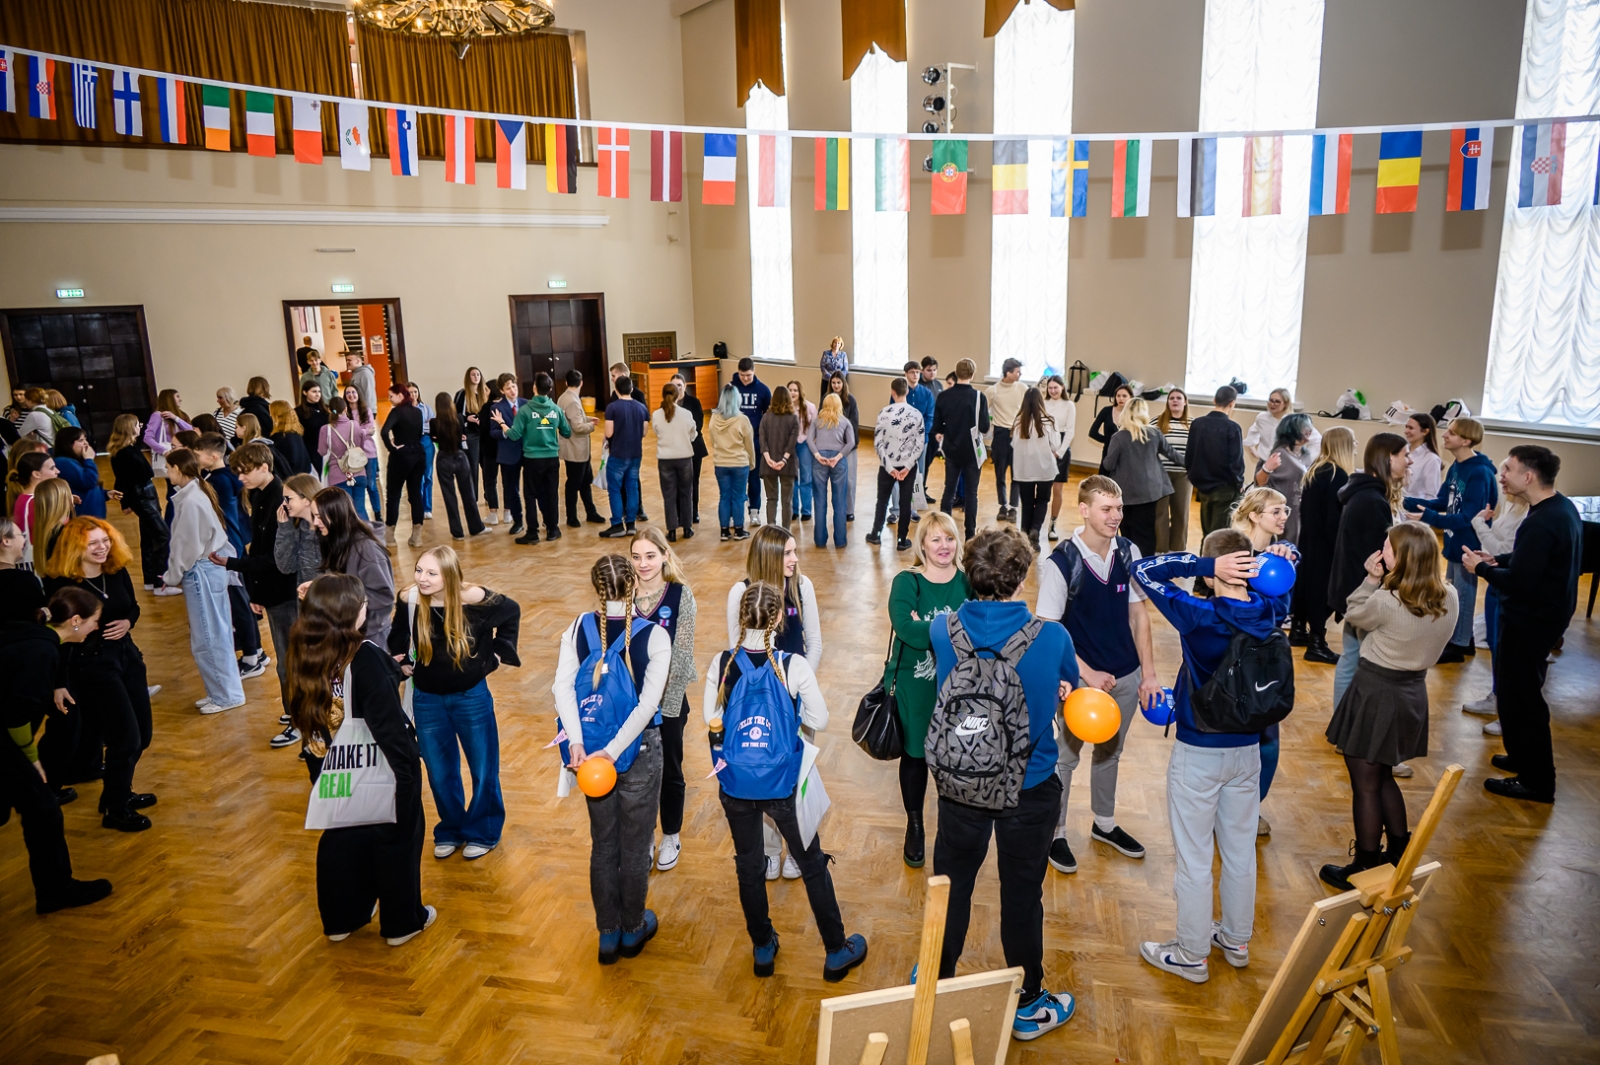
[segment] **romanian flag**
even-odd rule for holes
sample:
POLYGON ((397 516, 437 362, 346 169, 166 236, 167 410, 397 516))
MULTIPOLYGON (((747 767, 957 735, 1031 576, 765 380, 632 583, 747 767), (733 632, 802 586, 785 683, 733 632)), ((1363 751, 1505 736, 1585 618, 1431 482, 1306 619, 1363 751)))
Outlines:
POLYGON ((1283 136, 1267 136, 1246 138, 1243 156, 1243 193, 1241 213, 1243 217, 1258 217, 1282 214, 1283 154, 1283 136))
POLYGON ((544 124, 546 190, 553 193, 573 194, 577 192, 576 179, 579 151, 579 131, 575 125, 544 124))
POLYGON ((1421 162, 1422 130, 1402 130, 1382 133, 1380 137, 1380 153, 1377 174, 1376 213, 1411 213, 1416 211, 1421 162))
POLYGON ((253 156, 272 157, 276 155, 274 95, 266 92, 246 91, 245 96, 248 153, 253 156))
POLYGON ((848 210, 850 205, 850 140, 841 138, 818 138, 815 142, 815 209, 820 211, 827 210, 848 210))
POLYGON ((1489 207, 1490 175, 1493 147, 1493 127, 1467 127, 1452 129, 1446 193, 1446 211, 1485 210, 1489 207))
POLYGON ((520 120, 512 121, 499 120, 495 125, 497 187, 504 189, 526 190, 526 168, 527 146, 526 124, 520 120))
POLYGON ((202 87, 203 123, 205 134, 204 145, 207 149, 225 151, 231 150, 230 140, 231 136, 230 92, 226 87, 206 85, 202 87))
POLYGON ((968 175, 968 141, 936 141, 932 150, 932 183, 931 214, 936 215, 958 215, 966 213, 968 175))
POLYGON ((993 162, 992 177, 993 215, 1028 214, 1028 142, 1024 140, 998 140, 993 142, 993 162))
POLYGON ((625 128, 599 127, 597 131, 598 147, 598 196, 612 198, 629 198, 629 163, 630 157, 629 130, 625 128))
POLYGON ((1148 217, 1151 180, 1152 139, 1117 140, 1113 141, 1113 163, 1111 216, 1115 218, 1148 217))

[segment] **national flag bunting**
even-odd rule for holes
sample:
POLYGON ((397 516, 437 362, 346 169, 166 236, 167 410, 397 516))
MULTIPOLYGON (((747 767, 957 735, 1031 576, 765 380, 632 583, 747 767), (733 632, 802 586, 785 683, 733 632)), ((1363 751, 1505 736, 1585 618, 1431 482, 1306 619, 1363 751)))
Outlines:
POLYGON ((675 131, 651 130, 651 200, 659 202, 680 202, 682 198, 683 156, 683 133, 675 131))
POLYGON ((448 183, 475 184, 476 153, 473 117, 459 114, 446 114, 445 119, 445 179, 448 183))
POLYGON ((995 140, 993 145, 992 187, 993 215, 1028 214, 1028 171, 1029 145, 1027 140, 995 140))
POLYGON ((16 102, 14 90, 14 71, 13 64, 16 54, 13 50, 0 48, 0 109, 8 113, 14 113, 16 109, 16 102))
POLYGON ((1242 206, 1241 211, 1242 217, 1260 217, 1282 214, 1283 154, 1283 136, 1248 137, 1244 144, 1242 206))
POLYGON ((1071 217, 1087 217, 1088 173, 1090 154, 1090 142, 1086 140, 1074 140, 1073 145, 1072 182, 1072 196, 1071 217))
POLYGON ((36 119, 56 120, 54 85, 54 59, 30 54, 28 69, 29 95, 29 116, 36 119))
POLYGON ((125 68, 112 68, 112 100, 115 131, 120 135, 143 137, 143 114, 138 75, 125 68))
POLYGON ((291 109, 294 156, 297 162, 312 165, 321 165, 324 158, 322 116, 322 101, 314 96, 293 95, 291 109))
POLYGON ((230 90, 221 86, 203 85, 202 90, 203 124, 205 132, 204 147, 212 150, 231 151, 231 131, 230 90))
POLYGON ((816 138, 815 143, 815 210, 848 210, 850 205, 850 141, 846 138, 816 138))
POLYGON ((757 207, 773 207, 787 210, 790 205, 790 188, 792 181, 792 137, 777 135, 763 135, 750 138, 754 158, 751 166, 754 173, 756 191, 755 198, 757 207))
POLYGON ((390 108, 385 115, 386 130, 392 174, 396 176, 420 176, 420 169, 418 149, 418 133, 419 117, 414 110, 402 108, 390 108))
POLYGON ((702 182, 702 203, 710 205, 731 205, 735 203, 735 191, 737 172, 737 136, 730 134, 705 134, 704 139, 703 175, 702 182))
POLYGON ((546 180, 546 190, 551 193, 572 194, 577 193, 576 176, 579 153, 579 139, 578 126, 544 124, 544 149, 546 180))
POLYGON ((1486 210, 1489 205, 1490 179, 1493 149, 1493 127, 1464 127, 1451 129, 1451 146, 1446 191, 1446 211, 1486 210))
POLYGON ((1380 152, 1377 172, 1376 213, 1410 213, 1416 210, 1421 164, 1422 130, 1414 129, 1383 132, 1380 136, 1380 152))
POLYGON ((370 143, 368 135, 368 109, 367 104, 339 102, 338 109, 342 168, 350 170, 370 170, 370 143))
POLYGON ((1051 160, 1050 217, 1069 217, 1075 175, 1074 141, 1067 139, 1053 139, 1051 160))
POLYGON ((174 77, 158 77, 155 79, 161 139, 164 144, 186 144, 186 113, 183 81, 174 77))
POLYGON ((1178 141, 1177 217, 1206 217, 1215 215, 1217 138, 1201 138, 1185 137, 1178 141))
POLYGON ((967 198, 969 145, 967 141, 935 141, 932 150, 932 180, 931 213, 935 215, 960 215, 966 213, 967 198))
POLYGON ((526 190, 527 126, 523 121, 496 120, 495 127, 496 184, 499 189, 526 190))
POLYGON ((1353 152, 1353 134, 1346 132, 1313 135, 1309 212, 1312 215, 1328 215, 1348 213, 1351 167, 1353 152))
POLYGON ((909 140, 902 138, 876 138, 875 143, 875 210, 883 212, 909 212, 909 140))
POLYGON ((255 156, 276 157, 275 111, 275 94, 255 91, 245 91, 245 111, 248 154, 255 156))
POLYGON ((99 76, 98 70, 91 64, 71 63, 71 71, 73 80, 74 112, 76 123, 80 128, 92 129, 97 128, 96 89, 99 76))
POLYGON ((630 142, 628 128, 599 127, 597 131, 598 163, 598 195, 610 198, 629 198, 630 142))
POLYGON ((1111 214, 1112 218, 1147 217, 1149 211, 1152 141, 1150 138, 1113 140, 1113 162, 1111 214))
POLYGON ((1566 122, 1549 123, 1528 123, 1521 126, 1521 148, 1519 170, 1518 207, 1556 206, 1561 204, 1566 132, 1566 122))

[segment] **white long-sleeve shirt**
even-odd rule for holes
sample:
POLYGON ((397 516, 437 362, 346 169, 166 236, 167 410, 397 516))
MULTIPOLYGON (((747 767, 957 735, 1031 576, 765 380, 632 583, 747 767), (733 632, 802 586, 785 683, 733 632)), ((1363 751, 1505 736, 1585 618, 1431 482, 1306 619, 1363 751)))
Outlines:
MULTIPOLYGON (((822 658, 823 643, 817 602, 812 582, 808 577, 800 575, 800 588, 802 629, 804 636, 805 658, 813 673, 819 671, 822 658)), ((727 629, 729 646, 737 646, 741 638, 741 629, 739 623, 739 603, 748 585, 749 581, 739 581, 730 590, 727 603, 727 629)))
POLYGON ((1473 529, 1477 533, 1482 551, 1493 556, 1507 555, 1513 551, 1517 531, 1528 512, 1528 507, 1520 503, 1501 506, 1499 514, 1490 523, 1475 515, 1472 520, 1473 529))
POLYGON ((180 586, 185 573, 213 553, 232 557, 233 551, 222 524, 199 482, 191 480, 174 491, 171 497, 174 510, 170 531, 168 570, 163 581, 169 586, 180 586))
MULTIPOLYGON (((1253 455, 1259 460, 1264 462, 1274 450, 1277 430, 1281 418, 1273 415, 1268 411, 1260 411, 1245 436, 1244 445, 1246 452, 1253 455)), ((1322 435, 1313 425, 1310 439, 1305 448, 1305 462, 1308 467, 1320 453, 1322 435)))
MULTIPOLYGON (((784 663, 783 672, 789 694, 798 697, 801 725, 814 731, 824 730, 828 724, 829 712, 813 670, 804 657, 792 656, 784 663)), ((703 698, 703 717, 708 724, 714 719, 725 716, 717 707, 718 691, 729 652, 723 651, 715 655, 706 675, 703 698)), ((740 644, 758 667, 765 660, 765 637, 762 629, 748 629, 740 644)))
POLYGON ((1429 499, 1437 498, 1440 492, 1443 476, 1443 465, 1441 457, 1425 445, 1420 445, 1409 450, 1411 464, 1407 474, 1405 492, 1405 496, 1429 499))
MULTIPOLYGON (((664 626, 652 625, 648 627, 648 663, 638 703, 617 733, 602 749, 614 762, 634 743, 658 711, 669 673, 672 645, 664 626)), ((559 718, 570 743, 583 745, 587 753, 596 753, 585 744, 575 685, 578 671, 582 664, 576 649, 576 632, 583 619, 581 614, 564 632, 561 640, 557 671, 552 689, 559 718)), ((609 619, 619 620, 623 617, 625 606, 622 602, 608 602, 605 607, 609 619)))

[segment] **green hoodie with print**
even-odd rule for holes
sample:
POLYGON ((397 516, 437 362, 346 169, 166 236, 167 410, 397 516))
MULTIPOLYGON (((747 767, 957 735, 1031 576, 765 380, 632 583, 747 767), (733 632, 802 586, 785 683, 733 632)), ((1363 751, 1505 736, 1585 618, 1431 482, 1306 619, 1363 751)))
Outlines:
POLYGON ((536 395, 520 408, 512 424, 504 434, 511 439, 520 441, 524 459, 556 459, 559 454, 559 438, 572 436, 569 420, 554 401, 547 396, 536 395))

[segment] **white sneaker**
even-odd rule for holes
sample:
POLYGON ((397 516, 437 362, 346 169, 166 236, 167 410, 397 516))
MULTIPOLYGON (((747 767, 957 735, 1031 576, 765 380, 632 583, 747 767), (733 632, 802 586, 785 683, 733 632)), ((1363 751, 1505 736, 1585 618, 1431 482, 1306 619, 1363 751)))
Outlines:
POLYGON ((274 749, 287 747, 299 742, 301 736, 291 723, 280 733, 275 735, 270 741, 270 746, 274 749))
POLYGON ((1248 943, 1240 946, 1233 946, 1227 942, 1221 931, 1220 923, 1212 922, 1211 944, 1222 951, 1222 955, 1229 964, 1236 968, 1245 968, 1249 962, 1249 950, 1248 943))
POLYGON ((429 905, 425 907, 427 915, 422 929, 404 936, 396 937, 386 937, 386 943, 392 947, 398 947, 408 942, 431 926, 436 920, 437 912, 435 907, 429 905))
POLYGON ((1209 980, 1208 959, 1202 958, 1197 961, 1191 959, 1180 949, 1177 940, 1164 943, 1142 942, 1140 949, 1141 957, 1154 967, 1179 976, 1193 983, 1203 983, 1209 980))
POLYGON ((469 843, 464 846, 463 851, 463 856, 465 860, 472 861, 480 858, 487 854, 494 849, 494 845, 487 846, 475 843, 469 843))
POLYGON ((159 694, 162 689, 162 685, 151 685, 147 686, 147 697, 152 698, 159 694))
POLYGON ((1486 723, 1482 730, 1485 735, 1499 737, 1503 735, 1502 723, 1498 719, 1486 723))
POLYGON ((484 520, 485 525, 492 526, 500 524, 500 519, 498 511, 491 510, 484 520))
POLYGON ((212 701, 208 695, 199 699, 195 700, 194 705, 198 708, 204 707, 212 703, 212 701))
POLYGON ((441 843, 435 845, 433 852, 435 858, 441 860, 446 859, 453 855, 457 849, 457 845, 453 843, 441 843))
POLYGON ((799 879, 802 875, 798 865, 792 855, 785 857, 782 866, 782 878, 791 880, 799 879))
POLYGON ((199 706, 199 710, 202 715, 209 715, 218 713, 241 707, 245 705, 244 701, 227 705, 220 705, 207 699, 204 703, 199 706))
POLYGON ((660 844, 658 856, 656 862, 656 869, 663 872, 671 870, 678 863, 681 852, 681 842, 678 834, 665 835, 660 844))
POLYGON ((1258 815, 1258 822, 1256 834, 1258 838, 1263 837, 1269 837, 1271 833, 1271 827, 1264 817, 1258 815))
POLYGON ((782 863, 779 856, 767 856, 766 860, 765 879, 768 881, 775 881, 779 879, 782 863))
POLYGON ((341 942, 349 938, 350 933, 341 933, 339 934, 333 934, 326 937, 330 942, 341 942))
POLYGON ((1414 776, 1414 769, 1408 763, 1399 763, 1391 768, 1392 775, 1397 778, 1408 779, 1414 776))
POLYGON ((1487 697, 1476 701, 1464 703, 1462 707, 1463 713, 1486 716, 1496 716, 1498 712, 1498 703, 1495 695, 1492 691, 1487 697))
POLYGON ((176 596, 184 594, 181 586, 176 586, 166 585, 154 590, 152 594, 157 597, 165 597, 176 596))

